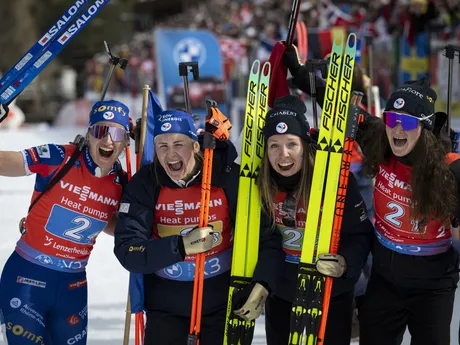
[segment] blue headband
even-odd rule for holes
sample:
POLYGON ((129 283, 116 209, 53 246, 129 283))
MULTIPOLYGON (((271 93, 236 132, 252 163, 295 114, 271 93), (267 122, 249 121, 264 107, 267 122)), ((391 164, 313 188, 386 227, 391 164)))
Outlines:
POLYGON ((116 123, 122 125, 128 133, 130 129, 129 107, 120 102, 112 100, 107 101, 99 101, 94 104, 91 111, 90 116, 89 127, 90 127, 99 122, 104 121, 116 123))
POLYGON ((193 117, 189 114, 181 111, 175 110, 167 110, 162 112, 157 116, 155 120, 154 133, 154 137, 163 134, 178 133, 183 134, 187 136, 196 141, 198 140, 194 123, 193 117))

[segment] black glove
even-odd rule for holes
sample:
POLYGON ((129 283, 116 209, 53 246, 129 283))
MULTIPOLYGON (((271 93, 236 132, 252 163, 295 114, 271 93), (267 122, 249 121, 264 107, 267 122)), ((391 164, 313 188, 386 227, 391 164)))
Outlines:
POLYGON ((0 123, 6 118, 9 112, 9 110, 8 106, 1 103, 0 104, 0 123))
POLYGON ((232 310, 240 309, 245 303, 247 300, 251 292, 255 285, 255 283, 253 282, 248 282, 247 285, 239 284, 240 286, 234 290, 233 294, 232 303, 232 310))
POLYGON ((445 126, 447 123, 447 114, 444 112, 436 112, 435 115, 435 119, 433 128, 433 132, 435 136, 439 137, 441 131, 445 130, 445 126))
POLYGON ((298 51, 296 47, 297 46, 292 45, 291 48, 287 48, 284 53, 283 56, 283 61, 286 66, 289 70, 294 78, 297 74, 300 68, 303 66, 300 59, 298 51))
POLYGON ((361 130, 365 130, 366 127, 370 119, 374 118, 374 117, 359 106, 355 105, 351 105, 353 106, 350 106, 349 113, 352 114, 352 112, 356 112, 356 114, 358 117, 358 128, 361 130))

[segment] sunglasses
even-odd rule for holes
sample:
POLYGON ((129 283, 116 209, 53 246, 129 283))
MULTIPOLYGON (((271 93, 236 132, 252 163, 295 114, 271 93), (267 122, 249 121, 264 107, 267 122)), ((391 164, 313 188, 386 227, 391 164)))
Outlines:
POLYGON ((296 226, 296 209, 297 201, 294 195, 292 194, 288 194, 285 199, 282 205, 282 212, 286 214, 286 215, 282 220, 283 224, 287 227, 295 228, 296 226))
POLYGON ((91 135, 97 139, 101 139, 103 138, 108 134, 110 134, 112 141, 116 142, 120 142, 126 140, 128 136, 125 129, 123 128, 112 126, 98 125, 94 125, 88 129, 91 135))
POLYGON ((434 115, 434 114, 425 117, 419 118, 411 115, 398 113, 391 111, 384 111, 383 114, 385 124, 390 128, 394 128, 399 121, 404 131, 408 131, 416 129, 419 125, 420 121, 427 119, 434 115))

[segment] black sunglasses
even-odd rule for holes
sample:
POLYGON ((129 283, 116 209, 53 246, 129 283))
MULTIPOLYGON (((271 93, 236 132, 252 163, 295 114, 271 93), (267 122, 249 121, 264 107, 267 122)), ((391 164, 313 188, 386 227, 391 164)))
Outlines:
POLYGON ((297 201, 294 195, 292 194, 288 194, 285 199, 282 205, 282 212, 287 215, 282 219, 283 224, 287 227, 295 228, 296 226, 296 209, 297 201))

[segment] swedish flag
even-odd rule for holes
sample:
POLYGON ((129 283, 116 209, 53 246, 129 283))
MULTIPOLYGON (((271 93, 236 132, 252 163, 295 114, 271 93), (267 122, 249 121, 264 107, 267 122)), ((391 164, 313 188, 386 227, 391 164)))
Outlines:
POLYGON ((430 60, 429 59, 429 35, 427 31, 416 36, 413 44, 410 44, 408 40, 405 37, 401 38, 400 45, 400 85, 409 80, 417 80, 423 77, 429 77, 430 60))

